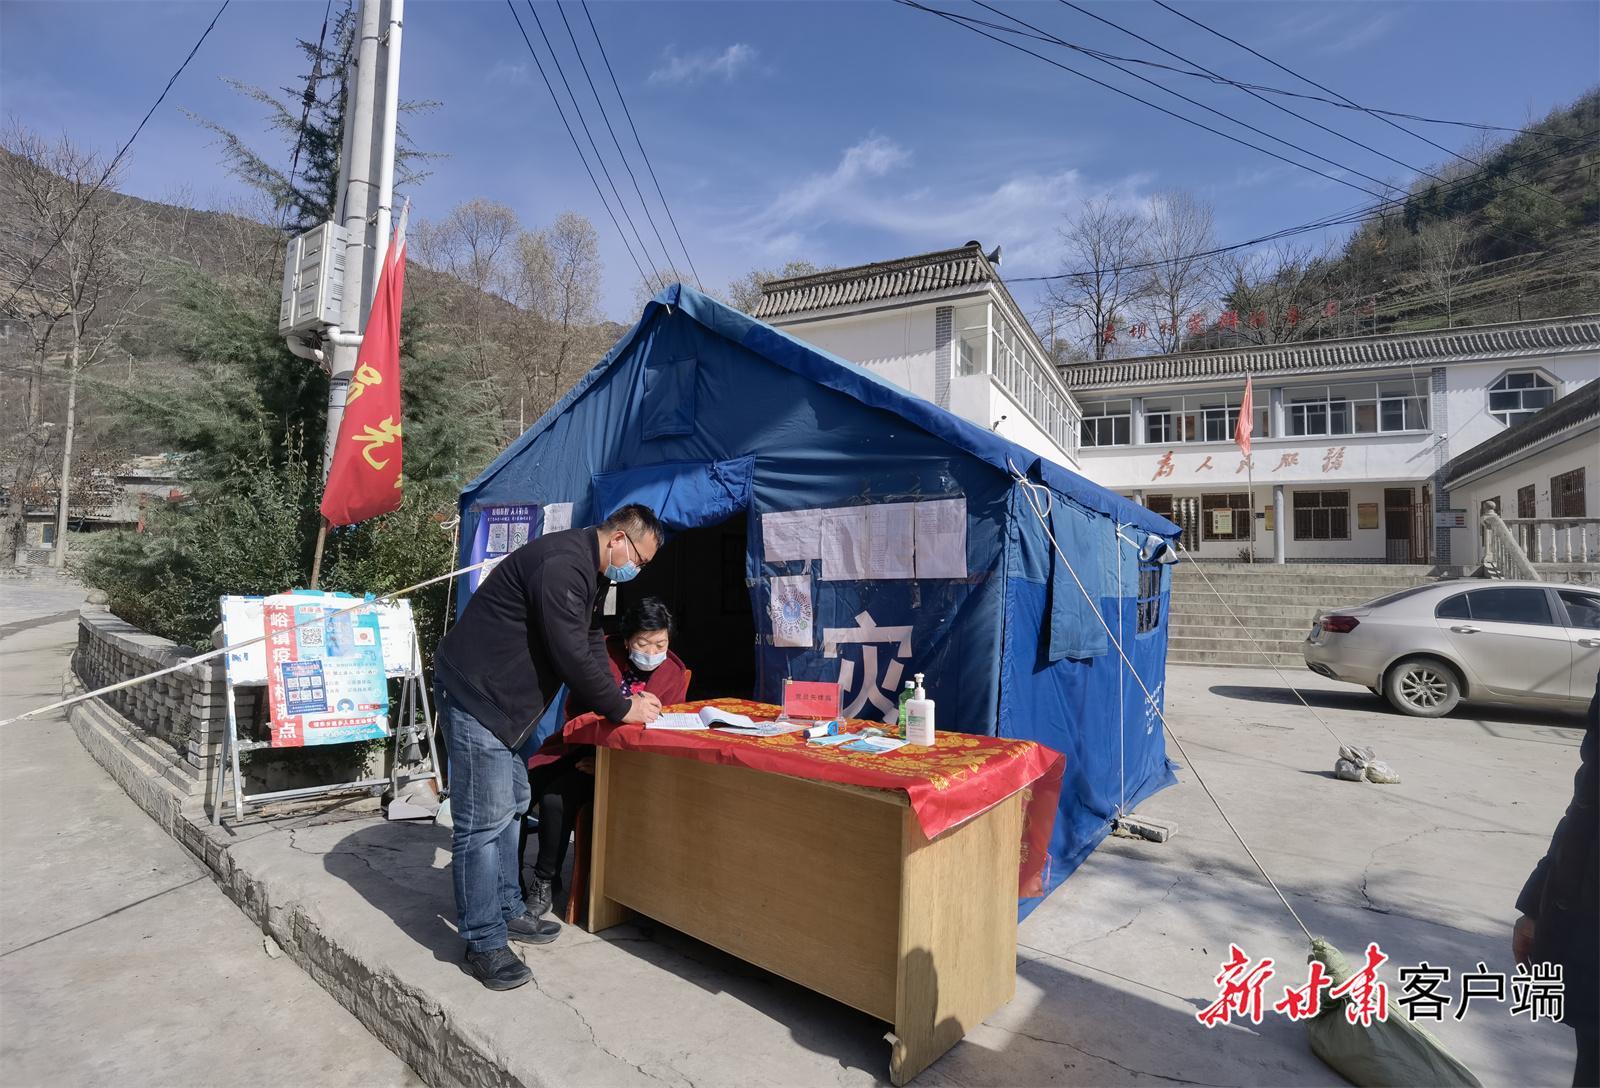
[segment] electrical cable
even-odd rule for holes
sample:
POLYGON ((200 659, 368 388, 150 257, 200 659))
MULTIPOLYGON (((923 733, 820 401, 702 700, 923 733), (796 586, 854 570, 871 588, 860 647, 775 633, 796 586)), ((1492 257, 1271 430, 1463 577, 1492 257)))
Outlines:
POLYGON ((938 9, 928 7, 915 0, 894 0, 902 5, 934 15, 1013 50, 1019 51, 1176 119, 1328 180, 1380 198, 1383 194, 1297 161, 1167 108, 1023 46, 996 36, 938 9))
MULTIPOLYGON (((1102 56, 1094 56, 1096 60, 1177 98, 1246 129, 1381 187, 1385 190, 1398 190, 1396 186, 1313 151, 1182 93, 1172 89, 1117 62, 1102 56)), ((1049 34, 1040 28, 990 5, 983 0, 971 0, 978 6, 1042 34, 1049 34)), ((1376 191, 1351 184, 1352 187, 1376 197, 1386 197, 1389 193, 1376 191)), ((1057 44, 1067 44, 1063 41, 1056 39, 1057 44)))
MULTIPOLYGON (((1342 94, 1295 71, 1267 57, 1256 50, 1172 7, 1163 0, 1151 0, 1160 7, 1192 24, 1230 43, 1303 82, 1338 98, 1364 113, 1368 113, 1389 126, 1420 140, 1449 156, 1463 161, 1482 170, 1483 164, 1461 153, 1444 146, 1426 136, 1409 129, 1390 118, 1379 114, 1360 105, 1342 94)), ((1513 179, 1507 179, 1532 192, 1544 192, 1535 187, 1513 179)), ((1553 194, 1543 193, 1550 199, 1559 203, 1553 194)))
POLYGON ((664 269, 671 269, 673 264, 671 253, 663 239, 648 205, 643 195, 633 169, 618 139, 605 106, 600 97, 563 6, 557 0, 555 6, 568 33, 582 70, 608 132, 628 174, 648 222, 661 248, 665 262, 664 269))
POLYGON ((621 227, 595 176, 567 118, 554 89, 515 9, 513 0, 506 0, 508 8, 517 24, 520 33, 550 94, 565 129, 599 197, 642 281, 647 284, 651 282, 621 227))
POLYGON ((224 0, 177 69, 171 76, 154 102, 145 113, 132 133, 119 149, 100 177, 80 201, 65 224, 48 247, 28 268, 4 303, 0 303, 0 311, 6 310, 35 273, 55 250, 70 231, 83 210, 111 176, 155 112, 164 101, 177 80, 184 72, 210 34, 231 0, 224 0))
POLYGON ((327 0, 311 71, 308 75, 306 87, 302 97, 302 114, 291 159, 291 168, 288 175, 287 187, 279 230, 286 229, 290 200, 294 195, 294 185, 312 107, 316 100, 316 86, 321 77, 321 67, 332 0, 327 0))
POLYGON ((586 0, 582 0, 582 6, 614 88, 656 189, 661 202, 698 287, 704 289, 671 210, 633 120, 628 106, 595 25, 586 0))
POLYGON ((524 1, 550 53, 557 72, 567 92, 602 174, 606 179, 621 211, 635 237, 646 264, 651 265, 652 275, 645 282, 655 290, 664 290, 666 286, 664 279, 655 267, 647 247, 638 231, 606 165, 559 59, 531 0, 524 1))

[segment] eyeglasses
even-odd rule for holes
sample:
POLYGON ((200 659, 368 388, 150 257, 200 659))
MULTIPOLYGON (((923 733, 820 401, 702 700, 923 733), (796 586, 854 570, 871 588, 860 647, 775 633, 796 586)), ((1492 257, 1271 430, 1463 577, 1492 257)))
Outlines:
POLYGON ((653 560, 645 560, 636 544, 632 539, 630 534, 625 530, 622 530, 626 539, 633 551, 641 570, 647 568, 653 560))

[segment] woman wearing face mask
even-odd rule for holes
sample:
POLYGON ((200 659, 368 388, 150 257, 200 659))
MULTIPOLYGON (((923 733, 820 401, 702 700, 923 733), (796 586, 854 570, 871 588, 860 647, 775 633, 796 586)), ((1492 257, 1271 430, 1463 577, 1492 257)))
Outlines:
MULTIPOLYGON (((593 799, 593 750, 591 746, 567 745, 558 734, 550 738, 528 762, 531 793, 539 807, 538 846, 533 878, 523 895, 535 917, 541 917, 550 908, 577 812, 593 799)), ((673 627, 672 614, 661 599, 647 596, 624 614, 620 636, 606 640, 612 674, 624 699, 645 693, 656 696, 663 707, 686 701, 689 675, 682 661, 669 650, 673 627)), ((582 709, 569 703, 569 719, 582 709)))

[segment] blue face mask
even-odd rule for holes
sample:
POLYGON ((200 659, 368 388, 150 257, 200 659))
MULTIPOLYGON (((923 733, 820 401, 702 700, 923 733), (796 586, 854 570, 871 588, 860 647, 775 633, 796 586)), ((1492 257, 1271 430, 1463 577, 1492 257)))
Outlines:
POLYGON ((629 655, 632 663, 642 671, 653 671, 666 661, 667 654, 665 651, 657 654, 646 654, 637 650, 632 650, 629 655))
POLYGON ((609 563, 605 572, 605 576, 614 583, 621 583, 630 581, 637 577, 640 572, 640 567, 630 558, 621 566, 609 563))

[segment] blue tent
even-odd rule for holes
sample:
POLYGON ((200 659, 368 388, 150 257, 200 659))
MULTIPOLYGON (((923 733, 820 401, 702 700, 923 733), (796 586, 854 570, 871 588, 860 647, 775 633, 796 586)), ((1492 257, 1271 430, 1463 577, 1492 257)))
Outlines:
POLYGON ((1036 740, 1066 754, 1066 771, 1046 887, 1055 888, 1103 838, 1115 817, 1174 780, 1159 721, 1086 600, 1087 589, 1148 689, 1160 697, 1165 669, 1171 545, 1178 526, 1048 460, 687 287, 675 284, 647 305, 638 324, 572 390, 461 493, 462 561, 504 552, 544 526, 595 524, 627 501, 651 505, 672 533, 670 544, 638 579, 619 588, 626 600, 649 593, 665 596, 681 620, 677 648, 701 692, 780 701, 783 678, 841 681, 854 716, 884 718, 913 672, 923 673, 942 728, 1036 740), (1064 563, 1051 546, 1046 525, 1070 560, 1064 563))

